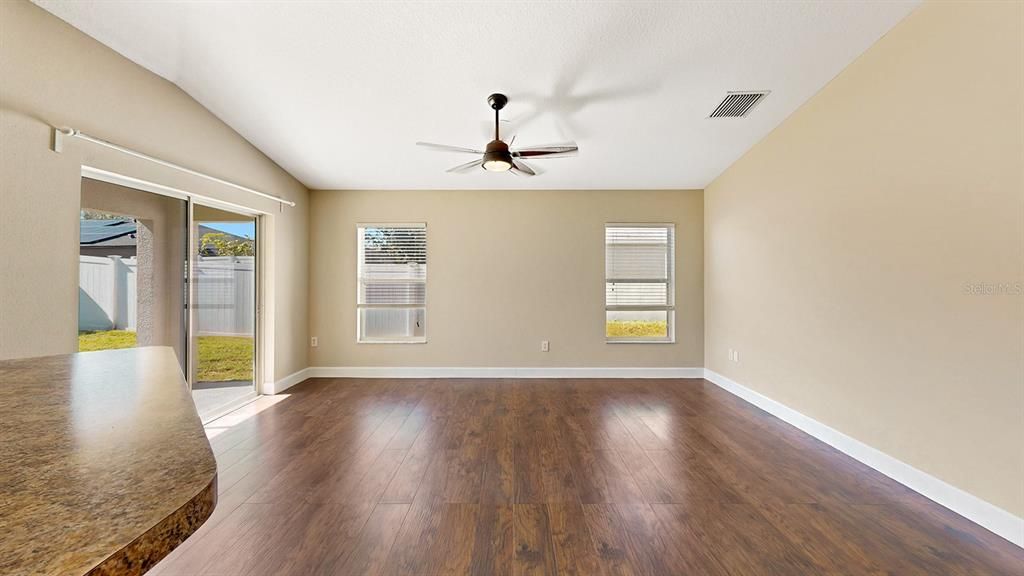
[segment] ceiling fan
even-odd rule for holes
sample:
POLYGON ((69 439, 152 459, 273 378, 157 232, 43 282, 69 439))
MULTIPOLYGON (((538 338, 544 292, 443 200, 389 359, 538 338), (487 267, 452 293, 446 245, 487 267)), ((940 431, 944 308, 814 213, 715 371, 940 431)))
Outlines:
POLYGON ((575 142, 569 142, 538 146, 530 146, 512 149, 511 144, 515 141, 515 135, 509 143, 501 141, 499 132, 500 112, 508 102, 508 97, 502 94, 496 93, 490 95, 487 100, 490 106, 495 112, 494 140, 487 144, 484 150, 422 142, 416 142, 417 145, 441 151, 459 152, 480 155, 479 159, 453 167, 446 172, 464 173, 478 167, 495 172, 503 172, 508 171, 521 176, 532 176, 537 173, 522 160, 527 157, 531 160, 572 156, 578 152, 578 147, 575 142))

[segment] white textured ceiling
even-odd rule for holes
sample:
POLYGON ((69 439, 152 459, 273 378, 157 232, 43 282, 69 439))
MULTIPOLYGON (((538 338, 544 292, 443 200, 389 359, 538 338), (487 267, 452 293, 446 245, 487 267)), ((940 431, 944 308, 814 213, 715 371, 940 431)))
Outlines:
POLYGON ((169 2, 35 0, 37 4, 143 66, 174 82, 310 188, 467 188, 624 189, 704 187, 914 8, 918 1, 840 2, 169 2), (463 175, 445 174, 445 169, 473 158, 414 147, 418 140, 481 148, 489 139, 487 95, 498 90, 511 96, 502 135, 517 134, 516 145, 577 140, 580 156, 532 162, 540 174, 530 179, 479 170, 463 175), (768 89, 772 93, 745 119, 707 119, 727 90, 768 89))

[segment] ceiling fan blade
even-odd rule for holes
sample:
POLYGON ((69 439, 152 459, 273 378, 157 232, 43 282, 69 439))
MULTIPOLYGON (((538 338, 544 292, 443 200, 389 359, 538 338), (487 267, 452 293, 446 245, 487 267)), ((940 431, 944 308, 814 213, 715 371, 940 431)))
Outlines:
POLYGON ((578 153, 578 146, 574 142, 537 146, 528 146, 520 148, 512 152, 513 157, 535 158, 546 157, 562 157, 574 155, 578 153))
MULTIPOLYGON (((489 140, 493 138, 495 126, 493 120, 490 120, 481 122, 481 134, 489 140)), ((510 120, 503 118, 500 119, 502 133, 509 124, 510 120)))
POLYGON ((483 154, 483 151, 462 147, 439 144, 424 142, 416 142, 416 145, 442 151, 460 152, 478 154, 483 154))
POLYGON ((552 143, 537 145, 521 146, 520 149, 541 150, 564 149, 569 148, 574 149, 578 149, 577 143, 573 141, 565 141, 567 142, 552 143))
POLYGON ((525 163, 513 157, 512 161, 513 165, 510 169, 510 171, 519 176, 532 176, 536 175, 535 171, 525 163))
POLYGON ((557 152, 555 151, 532 151, 519 151, 511 153, 514 158, 523 157, 533 160, 555 158, 572 157, 578 155, 578 151, 557 152))
POLYGON ((473 168, 482 166, 483 159, 480 159, 456 166, 447 170, 447 172, 452 173, 463 173, 467 172, 473 168))

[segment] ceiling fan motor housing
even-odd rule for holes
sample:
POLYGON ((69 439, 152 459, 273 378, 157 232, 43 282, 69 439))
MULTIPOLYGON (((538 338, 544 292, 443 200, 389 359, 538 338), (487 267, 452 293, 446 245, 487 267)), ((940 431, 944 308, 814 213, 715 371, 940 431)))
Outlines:
POLYGON ((483 167, 488 170, 495 171, 501 171, 508 170, 512 165, 512 158, 508 146, 505 142, 496 139, 488 143, 483 154, 483 167))

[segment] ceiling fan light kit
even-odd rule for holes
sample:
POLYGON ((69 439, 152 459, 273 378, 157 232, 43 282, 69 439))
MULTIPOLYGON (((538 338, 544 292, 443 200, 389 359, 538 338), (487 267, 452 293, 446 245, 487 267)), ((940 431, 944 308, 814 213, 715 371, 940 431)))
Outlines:
POLYGON ((495 139, 487 144, 483 157, 483 162, 482 166, 485 170, 498 172, 507 171, 512 168, 512 157, 508 147, 503 141, 495 139))
POLYGON ((417 142, 417 145, 443 151, 478 154, 482 158, 448 169, 452 173, 465 173, 474 168, 480 167, 490 172, 509 172, 522 176, 532 176, 537 174, 522 158, 538 159, 553 158, 575 155, 579 150, 575 142, 570 142, 541 146, 530 146, 513 149, 500 138, 500 112, 510 100, 505 94, 496 93, 490 95, 486 101, 495 112, 495 125, 494 140, 488 143, 483 151, 469 148, 422 142, 417 142))

